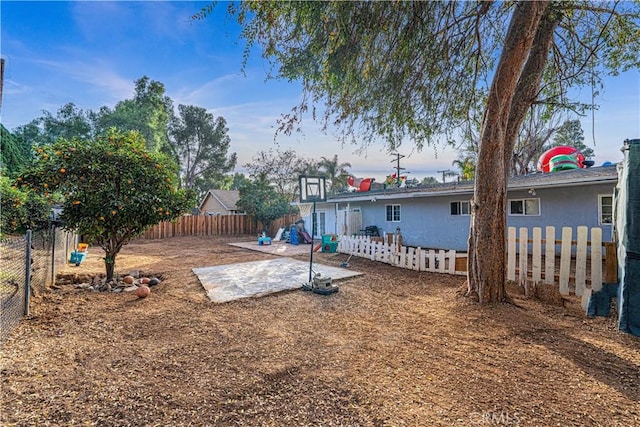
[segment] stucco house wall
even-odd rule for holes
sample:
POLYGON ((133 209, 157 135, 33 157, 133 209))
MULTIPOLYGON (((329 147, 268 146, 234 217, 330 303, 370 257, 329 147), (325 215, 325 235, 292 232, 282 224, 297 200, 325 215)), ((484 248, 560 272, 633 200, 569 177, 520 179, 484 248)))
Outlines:
MULTIPOLYGON (((469 214, 451 215, 451 202, 468 202, 473 194, 473 183, 453 183, 449 185, 442 184, 433 188, 360 193, 335 196, 328 201, 343 204, 348 203, 351 208, 359 207, 362 213, 363 226, 375 225, 387 233, 394 233, 400 227, 405 245, 466 251, 470 222, 469 214), (400 221, 387 221, 387 205, 400 205, 400 221)), ((557 230, 566 226, 575 228, 582 225, 602 228, 604 241, 612 241, 612 225, 600 223, 599 196, 612 197, 617 179, 615 165, 604 168, 594 168, 587 170, 570 171, 519 177, 510 182, 507 195, 509 212, 509 200, 538 199, 539 211, 536 215, 507 215, 507 226, 526 227, 531 231, 535 227, 555 226, 557 230)))

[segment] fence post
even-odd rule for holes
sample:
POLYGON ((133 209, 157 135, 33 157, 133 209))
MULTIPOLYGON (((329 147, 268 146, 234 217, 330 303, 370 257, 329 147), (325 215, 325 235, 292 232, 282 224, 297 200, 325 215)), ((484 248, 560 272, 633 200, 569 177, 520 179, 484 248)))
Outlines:
POLYGON ((592 228, 591 231, 591 288, 593 292, 601 291, 602 287, 602 230, 599 228, 592 228))
POLYGON ((533 266, 532 278, 535 285, 539 284, 541 282, 542 260, 542 229, 539 227, 534 227, 532 231, 532 238, 533 242, 532 253, 532 268, 533 266))
POLYGON ((507 280, 515 281, 516 277, 515 271, 516 269, 516 242, 517 238, 516 233, 516 227, 509 227, 508 230, 507 255, 507 280))
POLYGON ((52 229, 52 240, 51 261, 51 284, 55 284, 56 270, 56 257, 55 259, 56 253, 56 229, 55 225, 53 225, 51 231, 52 229))
POLYGON ((520 227, 519 232, 519 270, 518 279, 519 285, 526 288, 526 283, 528 276, 528 228, 524 227, 520 227))
POLYGON ((545 226, 545 278, 544 283, 549 284, 555 284, 555 256, 556 258, 555 249, 555 227, 551 226, 545 226))
POLYGON ((586 275, 587 253, 587 249, 588 227, 584 226, 578 226, 577 231, 576 265, 575 278, 575 294, 578 296, 582 296, 586 287, 586 275))
POLYGON ((31 262, 31 256, 32 234, 32 230, 27 230, 26 235, 26 246, 25 269, 25 298, 24 315, 29 316, 30 312, 29 306, 30 296, 31 262))

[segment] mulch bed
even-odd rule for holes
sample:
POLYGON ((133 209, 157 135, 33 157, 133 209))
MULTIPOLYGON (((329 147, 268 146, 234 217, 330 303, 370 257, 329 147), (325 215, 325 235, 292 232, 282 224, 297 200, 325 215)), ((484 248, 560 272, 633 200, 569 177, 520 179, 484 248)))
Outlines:
MULTIPOLYGON (((514 303, 480 307, 458 296, 464 277, 409 271, 355 257, 350 260, 351 268, 366 274, 340 283, 340 292, 325 296, 297 290, 222 304, 210 303, 191 268, 267 259, 274 256, 228 245, 239 237, 204 237, 140 240, 125 247, 116 262, 121 275, 132 272, 163 277, 147 298, 140 299, 130 292, 100 292, 76 287, 72 279, 38 295, 32 302, 31 315, 11 335, 1 349, 0 425, 26 426, 96 425, 103 426, 432 426, 444 425, 621 426, 640 425, 640 339, 617 331, 614 318, 585 318, 574 301, 566 300, 564 306, 544 304, 512 292, 514 303)), ((104 272, 100 251, 92 248, 80 268, 71 266, 62 274, 93 277, 104 272)), ((338 267, 347 257, 343 254, 317 253, 313 260, 338 267)))

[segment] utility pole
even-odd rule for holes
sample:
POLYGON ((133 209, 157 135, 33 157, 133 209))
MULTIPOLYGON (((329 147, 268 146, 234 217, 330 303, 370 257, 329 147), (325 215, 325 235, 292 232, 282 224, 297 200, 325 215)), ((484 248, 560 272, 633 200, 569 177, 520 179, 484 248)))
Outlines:
POLYGON ((439 170, 436 172, 441 173, 442 173, 442 182, 444 183, 446 182, 445 178, 447 177, 445 176, 449 176, 453 173, 452 172, 451 170, 439 170))
POLYGON ((396 171, 396 186, 400 188, 401 180, 401 171, 406 169, 402 167, 400 167, 400 159, 404 158, 405 156, 398 153, 395 153, 395 159, 390 162, 392 163, 396 162, 396 167, 394 168, 396 171))

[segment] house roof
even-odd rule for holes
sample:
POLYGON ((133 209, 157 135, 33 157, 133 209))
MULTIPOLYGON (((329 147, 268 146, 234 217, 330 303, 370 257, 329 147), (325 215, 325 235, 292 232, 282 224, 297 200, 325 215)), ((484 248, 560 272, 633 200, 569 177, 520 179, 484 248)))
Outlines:
POLYGON ((230 190, 210 189, 207 193, 203 199, 202 203, 200 205, 200 209, 202 209, 208 197, 213 197, 218 200, 227 211, 233 211, 238 210, 236 204, 239 199, 240 195, 238 190, 230 190))
MULTIPOLYGON (((618 178, 617 165, 604 166, 547 173, 539 173, 510 177, 507 185, 509 190, 525 189, 532 188, 536 189, 558 187, 582 186, 587 184, 608 183, 615 184, 618 178)), ((474 181, 459 181, 461 182, 440 183, 408 188, 390 188, 365 192, 343 193, 329 196, 327 202, 333 202, 369 201, 374 197, 378 199, 391 199, 440 196, 458 194, 473 193, 474 187, 474 181)))

